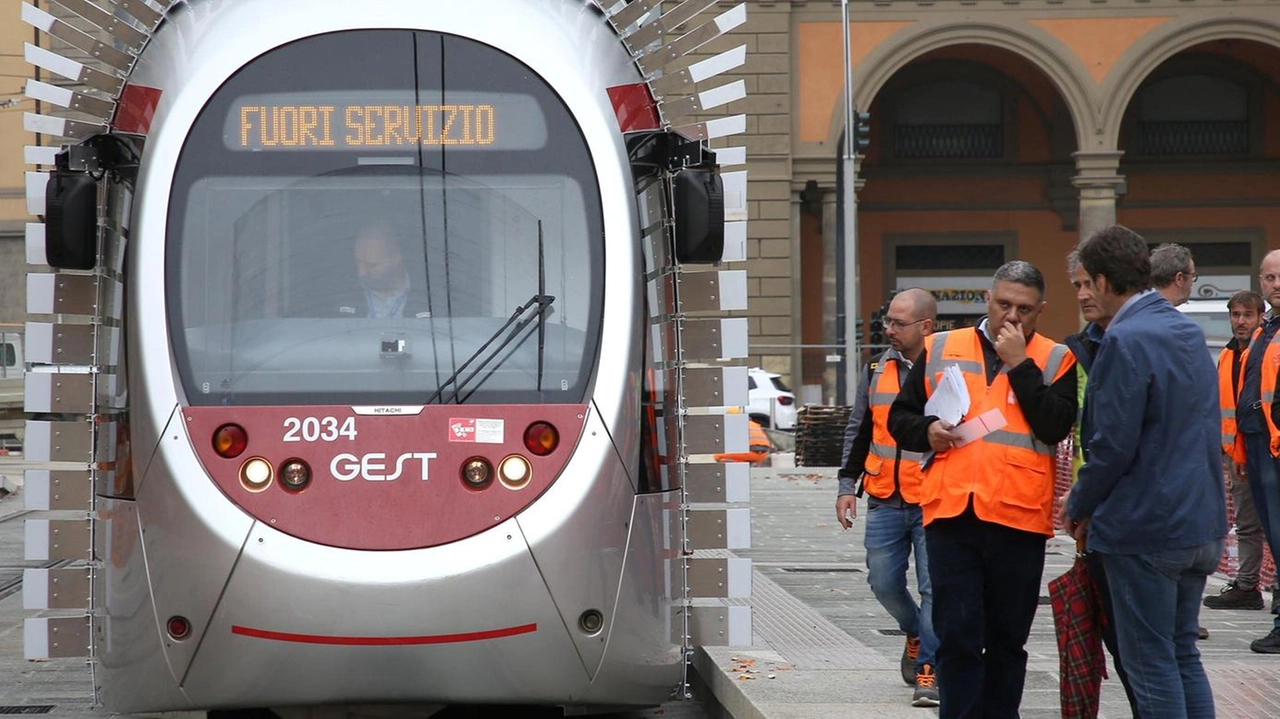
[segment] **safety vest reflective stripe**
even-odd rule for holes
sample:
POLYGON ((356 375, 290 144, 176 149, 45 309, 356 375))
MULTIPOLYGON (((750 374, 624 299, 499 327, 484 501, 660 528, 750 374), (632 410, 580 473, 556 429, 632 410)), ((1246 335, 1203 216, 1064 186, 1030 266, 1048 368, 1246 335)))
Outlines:
POLYGON ((1058 374, 1069 348, 1065 345, 1058 344, 1052 349, 1046 361, 1046 364, 1042 372, 1044 385, 1048 386, 1052 384, 1053 380, 1058 374))
MULTIPOLYGON (((893 445, 888 445, 872 443, 870 449, 871 453, 880 458, 888 460, 893 460, 897 459, 897 447, 893 445)), ((907 460, 919 462, 923 460, 925 454, 921 453, 903 450, 901 459, 905 461, 907 460)))
POLYGON ((983 363, 964 359, 952 358, 943 359, 944 349, 953 332, 934 333, 931 346, 936 349, 928 354, 926 365, 925 377, 929 393, 936 389, 935 382, 936 376, 944 370, 947 365, 956 365, 961 372, 985 376, 985 367, 983 363))
POLYGON ((1050 456, 1051 452, 1047 446, 1037 441, 1030 435, 1000 430, 995 430, 984 437, 985 441, 995 444, 999 444, 1034 451, 1039 454, 1050 456))
MULTIPOLYGON (((896 398, 895 394, 880 392, 874 392, 869 395, 869 404, 872 406, 886 406, 891 405, 896 398)), ((877 369, 877 374, 880 372, 877 369)))
MULTIPOLYGON (((940 334, 926 339, 927 365, 931 377, 948 365, 960 365, 972 401, 965 417, 979 416, 989 410, 999 410, 1008 422, 1003 429, 987 434, 978 441, 938 453, 923 477, 919 498, 926 527, 936 520, 958 516, 971 506, 978 519, 1048 536, 1052 536, 1053 468, 1053 448, 1038 440, 1017 401, 1005 372, 989 380, 984 367, 989 351, 975 327, 954 331, 939 341, 940 334)), ((1075 357, 1064 347, 1040 335, 1033 335, 1027 345, 1027 354, 1041 372, 1048 386, 1062 375, 1074 371, 1075 357)), ((926 385, 926 395, 934 390, 926 385)))
MULTIPOLYGON (((948 365, 955 365, 963 372, 970 372, 976 374, 984 374, 985 368, 982 363, 965 360, 958 360, 950 357, 944 361, 940 353, 930 353, 926 365, 926 378, 931 391, 935 388, 933 384, 935 375, 942 371, 948 365)), ((1051 385, 1058 373, 1069 349, 1064 345, 1055 345, 1048 356, 1043 372, 1043 382, 1046 386, 1051 385)), ((950 332, 936 333, 933 347, 944 348, 950 332)), ((1006 364, 999 369, 999 374, 1007 374, 1010 368, 1006 364)))

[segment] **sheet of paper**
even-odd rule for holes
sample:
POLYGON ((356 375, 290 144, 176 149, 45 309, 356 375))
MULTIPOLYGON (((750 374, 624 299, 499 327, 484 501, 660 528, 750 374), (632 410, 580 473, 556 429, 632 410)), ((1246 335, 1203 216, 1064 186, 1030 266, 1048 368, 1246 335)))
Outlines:
POLYGON ((970 407, 970 399, 962 373, 956 365, 949 365, 944 368, 937 386, 927 401, 925 407, 925 415, 934 416, 953 425, 959 423, 970 407))
POLYGON ((956 447, 962 447, 996 430, 1003 428, 1007 423, 1006 419, 999 409, 993 408, 982 414, 960 424, 950 431, 962 438, 956 442, 956 447))

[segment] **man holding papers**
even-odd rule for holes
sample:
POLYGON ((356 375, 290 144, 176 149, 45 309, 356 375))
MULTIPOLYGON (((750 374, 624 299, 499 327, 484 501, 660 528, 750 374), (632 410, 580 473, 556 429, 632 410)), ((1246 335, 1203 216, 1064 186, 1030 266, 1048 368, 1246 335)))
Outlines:
POLYGON ((1101 554, 1111 596, 1120 651, 1142 718, 1214 717, 1213 697, 1196 644, 1200 602, 1207 576, 1216 569, 1227 530, 1221 466, 1221 430, 1217 375, 1199 327, 1151 288, 1151 265, 1145 240, 1123 226, 1110 226, 1091 235, 1078 248, 1080 263, 1092 283, 1100 314, 1110 319, 1090 371, 1081 426, 1084 460, 1064 507, 1069 529, 1077 539, 1087 537, 1087 550, 1101 554))
MULTIPOLYGON (((1068 435, 1077 415, 1075 360, 1065 347, 1034 332, 1044 305, 1045 277, 1032 264, 1014 260, 996 270, 988 296, 988 315, 979 326, 929 336, 890 412, 888 428, 902 450, 935 452, 922 478, 920 496, 934 599, 934 627, 939 639, 938 670, 942 718, 1016 716, 1024 685, 1027 657, 1025 645, 1039 600, 1046 539, 1052 535, 1053 461, 1055 445, 1068 435), (944 383, 956 383, 956 372, 969 402, 958 418, 944 419, 925 408, 944 383)), ((947 394, 961 390, 950 385, 947 394)))

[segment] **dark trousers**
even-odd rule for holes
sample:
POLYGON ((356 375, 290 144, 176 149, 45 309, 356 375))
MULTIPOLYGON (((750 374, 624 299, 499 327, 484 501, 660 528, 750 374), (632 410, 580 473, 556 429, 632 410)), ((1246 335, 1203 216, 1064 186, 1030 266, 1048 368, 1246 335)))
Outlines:
POLYGON ((1087 566, 1091 577, 1099 593, 1105 619, 1103 634, 1103 641, 1113 660, 1114 667, 1125 691, 1134 719, 1140 718, 1137 701, 1127 673, 1122 664, 1116 632, 1114 609, 1102 555, 1097 552, 1089 552, 1087 556, 1087 566))
POLYGON ((1039 600, 1045 554, 1046 536, 979 520, 970 508, 957 517, 932 521, 925 532, 934 599, 933 614, 935 632, 939 638, 937 678, 941 702, 939 715, 942 719, 979 718, 1017 718, 1024 685, 1027 659, 1025 648, 1039 600))
MULTIPOLYGON (((1280 469, 1277 462, 1270 454, 1268 434, 1245 433, 1244 437, 1247 457, 1247 477, 1254 501, 1254 506, 1267 543, 1274 557, 1280 556, 1280 483, 1280 469)), ((1280 628, 1280 615, 1276 615, 1273 624, 1273 631, 1280 628)))

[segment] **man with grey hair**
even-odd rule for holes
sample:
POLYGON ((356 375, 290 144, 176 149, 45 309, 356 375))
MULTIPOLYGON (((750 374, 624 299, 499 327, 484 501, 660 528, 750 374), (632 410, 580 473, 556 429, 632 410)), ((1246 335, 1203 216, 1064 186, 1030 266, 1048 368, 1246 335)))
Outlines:
POLYGON ((1213 717, 1213 694, 1195 646, 1199 608, 1206 578, 1217 566, 1227 529, 1221 470, 1222 446, 1217 376, 1198 326, 1150 288, 1151 258, 1143 237, 1125 227, 1114 225, 1095 232, 1078 246, 1080 263, 1091 282, 1099 320, 1109 320, 1090 372, 1081 429, 1085 461, 1063 505, 1063 522, 1077 540, 1087 540, 1087 551, 1100 553, 1111 595, 1119 648, 1142 718, 1213 717))
POLYGON ((1192 291, 1192 286, 1198 278, 1194 261, 1190 252, 1186 247, 1173 243, 1164 243, 1155 248, 1151 253, 1151 282, 1159 293, 1175 307, 1188 301, 1192 291))
POLYGON ((1066 347, 1036 332, 1037 321, 1045 306, 1043 273, 1025 261, 1012 261, 998 268, 987 296, 988 312, 981 325, 930 335, 891 408, 888 422, 892 437, 903 450, 934 453, 922 476, 920 496, 933 596, 933 624, 939 640, 937 672, 942 718, 1017 716, 1025 680, 1028 656, 1025 647, 1039 600, 1047 538, 1052 537, 1053 465, 1055 446, 1070 433, 1077 411, 1075 360, 1066 347), (958 423, 926 412, 927 400, 936 393, 943 372, 959 372, 970 400, 958 423))

